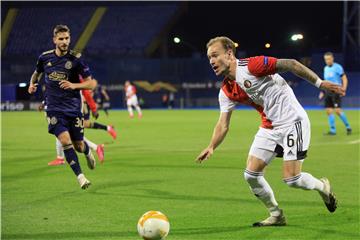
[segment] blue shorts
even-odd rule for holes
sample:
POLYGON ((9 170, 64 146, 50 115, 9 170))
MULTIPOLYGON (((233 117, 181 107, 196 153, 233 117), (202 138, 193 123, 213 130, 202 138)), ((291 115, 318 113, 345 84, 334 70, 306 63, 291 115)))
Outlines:
POLYGON ((73 116, 69 116, 61 112, 47 112, 48 130, 49 133, 54 135, 57 137, 62 133, 66 131, 68 131, 70 135, 72 141, 83 141, 84 129, 84 119, 82 113, 79 112, 78 114, 73 116))

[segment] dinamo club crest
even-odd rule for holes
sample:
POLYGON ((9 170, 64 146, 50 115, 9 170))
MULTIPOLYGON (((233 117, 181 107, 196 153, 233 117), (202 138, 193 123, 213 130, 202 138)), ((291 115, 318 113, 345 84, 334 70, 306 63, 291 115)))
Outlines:
POLYGON ((67 69, 71 69, 72 67, 72 62, 71 61, 67 61, 65 64, 65 68, 67 69))

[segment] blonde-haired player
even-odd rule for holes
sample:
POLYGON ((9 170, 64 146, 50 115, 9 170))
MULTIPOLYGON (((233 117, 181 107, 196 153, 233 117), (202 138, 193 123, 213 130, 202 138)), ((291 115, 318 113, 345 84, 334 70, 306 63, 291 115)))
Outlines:
POLYGON ((126 81, 124 87, 125 92, 127 101, 127 106, 130 118, 133 118, 134 116, 133 110, 132 107, 135 107, 138 113, 138 117, 141 118, 142 116, 142 112, 138 102, 138 99, 136 94, 136 90, 135 86, 130 83, 130 81, 126 81))
POLYGON ((261 56, 244 59, 235 59, 235 43, 227 37, 216 37, 207 43, 207 53, 210 64, 217 76, 224 76, 223 84, 219 94, 220 116, 209 145, 197 156, 197 161, 201 162, 210 158, 214 151, 221 143, 227 134, 232 112, 238 102, 254 107, 260 114, 262 123, 255 137, 249 152, 244 176, 255 196, 263 203, 270 213, 270 217, 262 221, 256 222, 252 226, 276 226, 287 225, 283 211, 279 208, 272 189, 264 177, 264 170, 275 156, 283 156, 283 180, 288 186, 301 189, 318 191, 329 211, 333 213, 338 205, 327 178, 318 179, 308 173, 302 171, 302 165, 307 153, 310 142, 310 124, 307 114, 297 100, 292 90, 285 81, 278 73, 289 71, 321 89, 343 95, 344 91, 341 86, 322 80, 312 71, 294 59, 278 59, 271 57, 261 56))

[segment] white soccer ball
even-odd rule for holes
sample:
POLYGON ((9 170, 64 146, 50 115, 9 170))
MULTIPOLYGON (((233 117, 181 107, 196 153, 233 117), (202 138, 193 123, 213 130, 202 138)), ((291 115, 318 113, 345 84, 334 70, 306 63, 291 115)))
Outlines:
POLYGON ((143 239, 148 240, 161 240, 165 239, 168 234, 170 229, 170 225, 167 217, 162 213, 158 211, 148 211, 140 218, 137 225, 137 229, 139 234, 143 239))

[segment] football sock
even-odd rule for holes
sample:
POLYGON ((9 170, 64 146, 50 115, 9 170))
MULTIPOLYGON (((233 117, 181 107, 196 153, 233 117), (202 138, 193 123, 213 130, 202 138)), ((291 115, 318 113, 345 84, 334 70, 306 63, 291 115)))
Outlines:
POLYGON ((139 115, 141 115, 142 114, 141 109, 139 106, 136 106, 136 109, 139 115))
POLYGON ((72 169, 76 176, 77 176, 82 173, 81 169, 76 152, 75 151, 72 144, 68 144, 68 145, 63 146, 65 158, 69 165, 72 169))
POLYGON ((94 143, 90 141, 90 140, 85 137, 84 138, 85 143, 86 142, 89 147, 95 151, 97 150, 97 145, 94 143))
POLYGON ((92 122, 94 123, 91 123, 90 127, 94 129, 100 129, 107 130, 107 126, 96 122, 92 122))
POLYGON ((273 191, 263 175, 263 172, 254 172, 246 169, 244 173, 244 177, 246 181, 247 181, 249 185, 251 190, 258 199, 263 202, 263 203, 268 209, 272 217, 273 216, 279 216, 281 213, 274 195, 273 191))
POLYGON ((60 141, 56 138, 56 146, 57 158, 64 158, 64 154, 63 147, 60 141))
POLYGON ((90 153, 90 149, 87 143, 86 142, 85 140, 84 143, 84 150, 83 152, 87 157, 90 153))
POLYGON ((298 175, 293 177, 292 177, 284 179, 284 182, 288 184, 291 187, 300 188, 306 190, 316 190, 320 192, 322 192, 324 188, 324 184, 318 179, 314 177, 310 174, 305 172, 303 172, 298 175))
POLYGON ((347 118, 345 113, 343 112, 341 112, 339 116, 342 121, 348 130, 350 127, 350 125, 347 118))
POLYGON ((334 133, 336 132, 335 123, 335 116, 333 113, 328 115, 328 120, 330 127, 330 131, 334 133))

